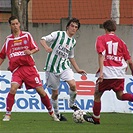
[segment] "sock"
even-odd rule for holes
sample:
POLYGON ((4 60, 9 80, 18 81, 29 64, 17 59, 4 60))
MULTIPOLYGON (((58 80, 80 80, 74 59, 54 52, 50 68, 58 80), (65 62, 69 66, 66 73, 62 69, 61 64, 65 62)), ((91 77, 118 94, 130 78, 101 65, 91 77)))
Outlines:
POLYGON ((53 106, 55 114, 59 114, 59 113, 58 100, 55 100, 51 99, 51 102, 53 106))
POLYGON ((122 95, 122 99, 123 101, 126 100, 133 102, 133 95, 128 93, 126 93, 122 95))
POLYGON ((45 97, 41 97, 41 100, 44 105, 45 105, 50 115, 53 113, 52 106, 50 102, 50 100, 48 96, 47 95, 46 93, 45 97))
POLYGON ((101 106, 101 102, 95 102, 94 100, 93 112, 93 116, 95 119, 96 120, 97 118, 98 122, 100 120, 100 116, 101 106))
POLYGON ((70 105, 71 107, 74 103, 76 98, 77 92, 75 91, 70 90, 69 92, 70 96, 70 105))
POLYGON ((6 113, 7 115, 11 115, 12 105, 13 107, 15 94, 11 94, 10 91, 7 96, 6 103, 7 107, 6 108, 6 113))

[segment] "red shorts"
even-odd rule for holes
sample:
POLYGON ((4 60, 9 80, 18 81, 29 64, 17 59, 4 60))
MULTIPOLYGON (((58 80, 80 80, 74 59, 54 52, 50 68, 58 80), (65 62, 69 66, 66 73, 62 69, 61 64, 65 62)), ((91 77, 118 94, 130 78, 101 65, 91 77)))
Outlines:
POLYGON ((36 67, 32 66, 23 66, 19 67, 12 75, 12 79, 11 82, 16 82, 20 85, 19 88, 21 88, 22 84, 25 83, 26 90, 27 89, 33 89, 37 87, 42 86, 42 81, 41 83, 40 75, 39 75, 37 70, 36 67))
POLYGON ((99 92, 103 92, 107 90, 111 90, 111 89, 115 92, 119 91, 123 91, 124 89, 124 79, 103 79, 103 82, 101 82, 97 83, 96 88, 96 90, 97 88, 99 92))

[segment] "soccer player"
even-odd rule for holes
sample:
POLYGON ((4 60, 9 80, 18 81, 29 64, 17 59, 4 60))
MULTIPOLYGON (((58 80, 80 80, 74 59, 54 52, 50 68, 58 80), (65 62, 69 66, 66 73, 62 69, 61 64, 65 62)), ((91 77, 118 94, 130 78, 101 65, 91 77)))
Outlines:
POLYGON ((101 36, 98 37, 96 41, 96 50, 98 54, 99 67, 99 71, 95 74, 98 78, 96 82, 96 87, 95 91, 94 98, 93 115, 91 116, 84 115, 84 119, 88 122, 90 122, 96 124, 100 124, 100 120, 101 102, 101 98, 104 92, 112 89, 116 94, 117 99, 124 101, 127 100, 133 102, 133 96, 132 94, 124 93, 124 78, 128 64, 131 71, 132 76, 133 74, 133 63, 130 55, 126 45, 124 41, 119 38, 115 33, 116 29, 116 25, 115 21, 111 20, 108 20, 103 23, 104 30, 105 28, 105 34, 101 36))
POLYGON ((10 91, 7 96, 6 103, 6 113, 3 119, 3 121, 10 121, 11 117, 11 113, 12 109, 15 99, 15 95, 18 88, 21 88, 23 82, 24 84, 25 82, 26 89, 30 89, 35 88, 37 92, 40 96, 42 102, 46 107, 48 111, 50 116, 56 121, 60 121, 59 120, 52 109, 52 104, 51 106, 50 100, 43 88, 40 78, 40 77, 36 68, 34 60, 32 56, 32 54, 33 54, 40 50, 29 32, 25 32, 20 30, 20 23, 17 17, 15 16, 11 16, 9 19, 9 23, 11 28, 12 34, 8 36, 7 37, 5 42, 0 52, 0 65, 2 64, 6 57, 7 55, 9 62, 9 68, 8 68, 12 73, 11 86, 10 91))
POLYGON ((57 115, 60 120, 60 121, 64 121, 68 120, 60 113, 59 114, 58 99, 58 90, 60 83, 60 79, 67 82, 70 87, 70 100, 69 104, 70 108, 74 110, 78 110, 79 109, 75 103, 76 95, 77 93, 76 88, 76 84, 74 78, 74 74, 70 66, 70 62, 72 64, 77 73, 82 74, 86 74, 86 72, 78 67, 74 57, 74 48, 76 45, 76 41, 73 37, 76 33, 80 27, 80 23, 78 19, 77 18, 73 18, 71 19, 70 19, 66 26, 66 31, 57 31, 53 32, 50 34, 41 38, 40 42, 44 48, 46 52, 48 52, 46 63, 46 65, 44 69, 46 72, 46 82, 47 86, 51 88, 52 90, 51 102, 53 106, 55 114, 57 115), (50 46, 46 43, 50 43, 51 44, 50 46))

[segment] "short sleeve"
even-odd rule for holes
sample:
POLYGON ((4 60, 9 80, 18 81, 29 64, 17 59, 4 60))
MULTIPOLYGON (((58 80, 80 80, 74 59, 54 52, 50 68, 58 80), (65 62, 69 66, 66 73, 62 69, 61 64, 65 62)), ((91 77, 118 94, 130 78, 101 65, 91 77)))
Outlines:
POLYGON ((103 53, 105 53, 105 48, 103 40, 101 36, 99 36, 96 40, 96 45, 95 43, 96 47, 96 50, 98 54, 103 53))
POLYGON ((54 32, 53 32, 50 34, 46 36, 44 36, 40 39, 44 40, 43 39, 47 42, 51 43, 54 42, 57 37, 58 32, 56 31, 54 32))

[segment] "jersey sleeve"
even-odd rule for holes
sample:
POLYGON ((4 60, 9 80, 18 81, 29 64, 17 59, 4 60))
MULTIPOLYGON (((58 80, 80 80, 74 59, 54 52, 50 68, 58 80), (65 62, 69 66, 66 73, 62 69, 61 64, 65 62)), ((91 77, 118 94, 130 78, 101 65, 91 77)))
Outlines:
POLYGON ((96 50, 98 54, 102 54, 100 53, 104 54, 105 53, 105 49, 104 44, 102 37, 98 36, 100 37, 97 37, 96 42, 95 46, 96 44, 96 50))
POLYGON ((59 32, 56 31, 54 32, 53 32, 50 34, 46 36, 44 36, 40 39, 44 39, 46 42, 50 43, 54 42, 54 41, 57 37, 57 33, 59 32))
POLYGON ((127 47, 125 43, 123 41, 123 56, 126 61, 130 59, 131 57, 131 56, 127 47))
POLYGON ((69 58, 74 58, 74 49, 73 49, 69 52, 68 57, 69 58))
POLYGON ((39 50, 39 48, 33 38, 31 34, 28 32, 28 36, 30 47, 31 51, 32 49, 36 49, 39 50))
POLYGON ((6 49, 5 44, 4 44, 0 52, 0 57, 1 59, 5 59, 6 57, 6 49))

